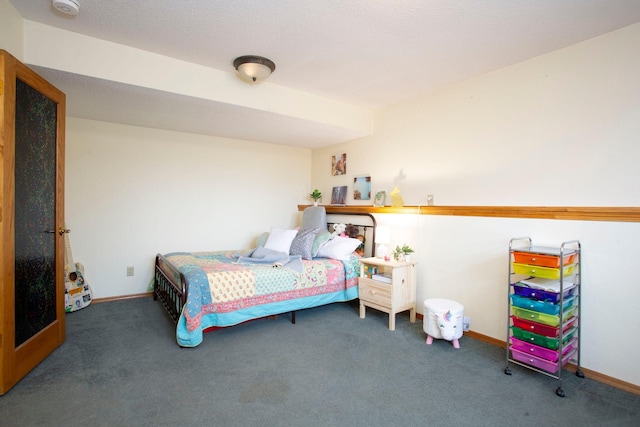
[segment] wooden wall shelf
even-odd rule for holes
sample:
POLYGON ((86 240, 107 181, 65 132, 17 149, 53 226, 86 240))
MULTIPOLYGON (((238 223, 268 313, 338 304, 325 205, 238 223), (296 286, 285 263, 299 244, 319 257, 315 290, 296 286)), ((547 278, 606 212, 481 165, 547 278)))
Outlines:
MULTIPOLYGON (((410 214, 433 215, 462 216, 489 217, 522 218, 594 221, 627 222, 640 222, 640 207, 559 207, 515 206, 413 206, 393 207, 389 206, 379 207, 360 205, 335 206, 323 205, 328 213, 354 212, 359 213, 388 214, 410 214)), ((298 205, 298 210, 301 211, 310 205, 298 205)))

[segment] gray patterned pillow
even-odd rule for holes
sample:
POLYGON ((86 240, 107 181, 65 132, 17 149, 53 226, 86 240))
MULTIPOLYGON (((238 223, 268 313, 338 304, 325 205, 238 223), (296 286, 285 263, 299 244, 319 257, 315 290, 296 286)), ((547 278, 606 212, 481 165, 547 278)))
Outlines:
POLYGON ((312 260, 312 249, 315 238, 319 230, 318 228, 312 228, 308 229, 300 229, 297 234, 292 243, 290 249, 290 255, 300 255, 303 259, 308 260, 312 260))

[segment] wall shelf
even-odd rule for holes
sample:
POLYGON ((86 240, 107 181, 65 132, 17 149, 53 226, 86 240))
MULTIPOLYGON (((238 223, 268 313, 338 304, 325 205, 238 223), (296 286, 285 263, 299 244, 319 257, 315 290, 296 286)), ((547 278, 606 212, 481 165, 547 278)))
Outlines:
MULTIPOLYGON (((355 205, 339 206, 323 205, 328 213, 337 213, 348 212, 382 214, 409 214, 432 215, 491 217, 548 219, 567 220, 626 222, 640 222, 640 207, 564 207, 560 206, 554 207, 522 206, 430 206, 376 207, 369 205, 355 205)), ((298 210, 301 211, 310 205, 298 205, 298 210)))

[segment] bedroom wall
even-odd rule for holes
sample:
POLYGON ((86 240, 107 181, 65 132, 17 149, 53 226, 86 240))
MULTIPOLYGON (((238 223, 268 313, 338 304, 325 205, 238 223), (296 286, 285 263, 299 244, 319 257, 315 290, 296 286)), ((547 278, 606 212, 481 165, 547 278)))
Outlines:
MULTIPOLYGON (((441 91, 396 105, 379 113, 373 136, 313 151, 312 186, 329 195, 333 186, 352 184, 353 175, 371 174, 373 193, 398 185, 406 205, 426 204, 426 194, 433 194, 438 205, 638 206, 640 173, 636 163, 640 156, 640 79, 640 57, 636 54, 640 41, 640 23, 604 36, 475 78, 441 91), (330 155, 347 152, 347 176, 330 176, 330 155)), ((640 224, 602 222, 403 215, 378 215, 378 223, 391 225, 393 244, 409 243, 417 248, 418 270, 418 311, 423 313, 422 300, 433 297, 454 298, 465 305, 465 314, 472 318, 471 330, 504 341, 506 337, 508 246, 511 237, 531 236, 536 244, 557 245, 566 240, 580 239, 584 249, 582 366, 640 386, 640 372, 637 368, 640 344, 628 335, 639 328, 640 280, 635 272, 640 236, 640 224)))
POLYGON ((5 50, 18 59, 22 59, 24 55, 23 30, 23 20, 14 7, 6 0, 0 0, 0 48, 5 50))
POLYGON ((86 278, 92 286, 95 298, 129 295, 146 292, 151 282, 155 254, 177 251, 204 251, 247 248, 254 244, 254 239, 272 226, 291 227, 298 225, 299 217, 297 206, 308 193, 312 151, 305 149, 106 123, 69 117, 67 121, 66 144, 66 222, 71 231, 70 237, 74 260, 84 264, 86 278), (126 277, 127 266, 135 266, 135 276, 126 277))

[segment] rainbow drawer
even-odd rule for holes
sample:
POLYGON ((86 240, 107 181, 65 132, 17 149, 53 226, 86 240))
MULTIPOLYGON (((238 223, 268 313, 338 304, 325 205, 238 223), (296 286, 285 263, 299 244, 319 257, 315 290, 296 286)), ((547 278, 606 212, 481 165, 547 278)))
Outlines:
MULTIPOLYGON (((526 252, 513 252, 514 260, 516 263, 553 268, 560 268, 560 256, 549 255, 526 252)), ((568 255, 564 255, 564 260, 563 265, 575 264, 576 253, 573 253, 568 255)))
MULTIPOLYGON (((511 338, 511 348, 552 362, 557 362, 559 359, 559 351, 540 346, 512 337, 511 338)), ((563 357, 565 356, 574 349, 578 339, 573 338, 563 348, 563 357)))
MULTIPOLYGON (((511 327, 513 336, 524 341, 541 346, 555 350, 559 348, 559 339, 545 336, 533 333, 519 328, 514 326, 511 327)), ((563 337, 563 345, 565 345, 575 334, 578 328, 570 328, 563 337)))
MULTIPOLYGON (((513 323, 513 325, 523 330, 535 333, 536 334, 543 335, 547 337, 556 338, 559 336, 560 327, 554 327, 530 321, 513 316, 511 316, 513 323)), ((573 327, 577 318, 574 316, 564 323, 563 329, 563 333, 566 333, 569 329, 573 327)))
POLYGON ((513 359, 517 361, 528 365, 547 372, 553 374, 557 374, 562 366, 564 366, 570 359, 574 352, 572 351, 563 356, 561 365, 557 362, 552 362, 548 360, 528 354, 527 352, 524 352, 511 348, 511 354, 513 359))
MULTIPOLYGON (((511 296, 512 304, 517 307, 535 311, 547 314, 558 315, 560 311, 560 304, 536 300, 513 294, 511 296)), ((564 311, 573 306, 575 297, 571 297, 563 300, 562 306, 564 311)))
POLYGON ((562 271, 563 276, 568 276, 573 274, 575 270, 575 264, 566 266, 561 269, 557 268, 539 267, 526 264, 515 263, 512 263, 514 273, 517 274, 556 280, 560 280, 562 271))
MULTIPOLYGON (((511 305, 511 312, 516 316, 523 319, 545 324, 552 326, 559 326, 560 322, 560 318, 559 315, 553 315, 530 310, 517 307, 511 305)), ((568 319, 573 316, 576 309, 575 306, 563 311, 563 318, 568 319)))
MULTIPOLYGON (((515 294, 518 295, 529 298, 534 298, 540 300, 556 303, 560 300, 560 292, 556 292, 548 291, 532 288, 528 286, 522 285, 517 283, 513 285, 515 294)), ((574 294, 576 287, 571 287, 570 289, 566 289, 563 293, 564 298, 570 297, 574 294)))

